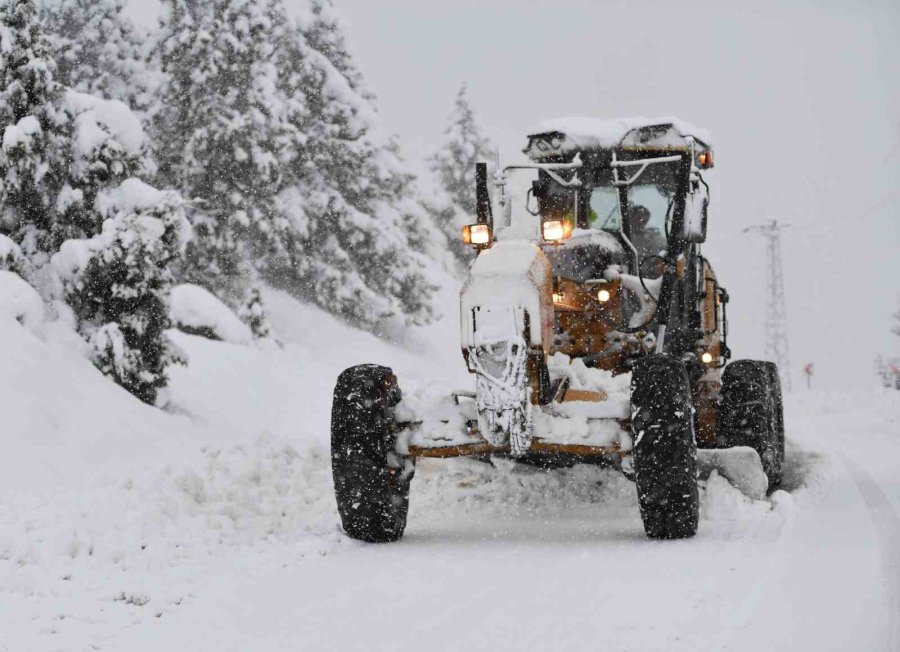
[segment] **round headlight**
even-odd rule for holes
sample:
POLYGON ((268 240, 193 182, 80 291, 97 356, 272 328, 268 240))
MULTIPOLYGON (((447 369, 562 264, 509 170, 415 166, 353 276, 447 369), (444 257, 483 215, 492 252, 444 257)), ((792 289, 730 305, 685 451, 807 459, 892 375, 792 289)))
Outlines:
POLYGON ((713 361, 713 357, 711 353, 709 352, 705 352, 701 355, 701 359, 704 364, 708 364, 712 362, 713 361))
POLYGON ((608 302, 611 297, 609 290, 602 289, 597 292, 597 299, 602 303, 608 302))

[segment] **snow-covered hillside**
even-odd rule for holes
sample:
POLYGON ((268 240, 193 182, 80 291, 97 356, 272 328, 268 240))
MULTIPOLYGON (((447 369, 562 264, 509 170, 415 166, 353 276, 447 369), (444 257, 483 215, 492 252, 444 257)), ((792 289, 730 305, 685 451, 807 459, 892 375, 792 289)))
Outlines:
POLYGON ((495 467, 468 460, 421 462, 413 487, 408 535, 398 544, 371 547, 342 536, 332 494, 328 449, 331 393, 336 376, 344 367, 365 361, 392 365, 406 387, 458 388, 470 385, 459 354, 453 284, 447 283, 441 303, 449 313, 430 328, 395 331, 392 344, 273 291, 264 295, 278 344, 230 344, 174 332, 173 338, 189 357, 188 366, 172 371, 171 402, 165 412, 146 406, 104 377, 76 351, 78 338, 57 321, 24 326, 11 317, 0 317, 0 409, 4 426, 0 483, 0 650, 437 649, 781 649, 802 640, 804 649, 879 650, 895 645, 900 574, 900 406, 893 393, 796 394, 788 399, 789 471, 784 490, 753 502, 715 474, 703 486, 701 531, 694 540, 651 542, 643 534, 633 485, 618 474, 586 466, 548 473, 499 462, 495 467))

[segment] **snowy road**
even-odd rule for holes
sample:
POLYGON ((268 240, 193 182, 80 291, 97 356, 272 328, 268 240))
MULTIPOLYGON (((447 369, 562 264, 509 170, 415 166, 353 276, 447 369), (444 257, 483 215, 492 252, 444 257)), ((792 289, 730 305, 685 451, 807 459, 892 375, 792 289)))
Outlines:
POLYGON ((717 475, 705 481, 699 535, 688 541, 652 542, 643 535, 633 484, 613 472, 588 466, 548 473, 501 462, 495 467, 467 460, 422 462, 414 479, 408 533, 396 544, 372 546, 350 541, 340 533, 332 493, 326 439, 332 377, 356 355, 397 364, 404 384, 420 380, 436 365, 450 369, 457 356, 430 360, 408 345, 402 350, 272 298, 284 318, 285 349, 257 350, 182 337, 192 364, 174 380, 175 416, 157 412, 104 384, 90 365, 9 331, 11 365, 0 366, 2 407, 14 429, 0 489, 0 650, 294 650, 335 649, 808 650, 878 651, 900 649, 900 402, 893 392, 869 390, 830 394, 802 393, 787 397, 788 467, 784 488, 765 501, 751 501, 717 475), (14 371, 29 362, 45 377, 64 378, 43 403, 14 371), (298 344, 310 329, 347 341, 345 358, 298 344), (88 441, 75 414, 93 414, 88 441), (80 485, 93 474, 103 482, 80 485))
POLYGON ((892 650, 896 648, 898 569, 897 507, 900 496, 897 467, 900 451, 897 423, 867 422, 851 410, 815 417, 795 400, 787 417, 797 432, 785 491, 766 501, 750 501, 716 476, 705 485, 701 533, 691 541, 653 542, 643 536, 632 485, 617 475, 587 467, 548 473, 505 466, 497 470, 467 462, 422 464, 406 537, 396 545, 373 546, 351 543, 313 558, 293 559, 285 549, 283 563, 228 572, 207 583, 208 601, 134 632, 122 644, 129 649, 365 649, 499 649, 728 650, 791 649, 892 650), (849 441, 867 442, 880 458, 865 471, 854 461, 828 455, 827 450, 849 441))

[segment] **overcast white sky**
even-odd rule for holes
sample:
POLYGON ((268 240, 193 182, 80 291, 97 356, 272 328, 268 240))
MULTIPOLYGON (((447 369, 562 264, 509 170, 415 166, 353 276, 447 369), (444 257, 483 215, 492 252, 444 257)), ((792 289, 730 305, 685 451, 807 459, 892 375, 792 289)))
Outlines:
MULTIPOLYGON (((792 224, 783 240, 794 384, 802 386, 801 365, 814 361, 818 386, 842 386, 874 383, 872 359, 880 352, 900 353, 900 338, 890 335, 890 314, 900 307, 900 3, 892 0, 847 1, 662 2, 574 0, 521 0, 432 2, 421 0, 333 0, 345 20, 348 40, 377 100, 386 129, 399 134, 409 160, 418 161, 440 145, 443 125, 460 83, 467 81, 474 108, 504 157, 513 157, 524 144, 523 135, 531 125, 546 118, 574 114, 604 117, 676 115, 713 132, 718 166, 711 179, 713 201, 707 253, 731 295, 731 346, 738 358, 761 355, 766 298, 763 241, 742 234, 743 227, 772 217, 792 224)), ((155 0, 129 0, 129 11, 140 21, 151 25, 159 9, 155 0)))

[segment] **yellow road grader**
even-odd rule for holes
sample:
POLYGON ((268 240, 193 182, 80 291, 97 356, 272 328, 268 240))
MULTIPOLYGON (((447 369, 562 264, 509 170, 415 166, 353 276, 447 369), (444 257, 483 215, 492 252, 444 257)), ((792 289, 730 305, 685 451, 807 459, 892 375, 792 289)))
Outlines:
POLYGON ((784 428, 778 372, 771 362, 744 360, 728 363, 726 303, 729 297, 700 248, 706 237, 711 192, 705 174, 714 164, 710 139, 702 131, 675 119, 610 121, 572 118, 546 122, 528 136, 525 162, 497 170, 490 180, 486 164, 476 164, 476 216, 461 235, 478 252, 460 293, 461 352, 475 381, 475 391, 458 392, 431 403, 403 397, 395 374, 384 366, 362 365, 345 370, 337 379, 332 414, 332 467, 339 514, 347 535, 369 542, 396 541, 404 532, 417 457, 499 456, 546 467, 596 461, 615 466, 634 481, 645 533, 654 539, 693 537, 699 522, 698 467, 707 461, 735 482, 756 485, 756 493, 770 491, 780 483, 784 458, 784 428))

